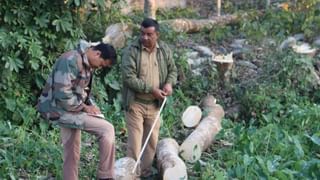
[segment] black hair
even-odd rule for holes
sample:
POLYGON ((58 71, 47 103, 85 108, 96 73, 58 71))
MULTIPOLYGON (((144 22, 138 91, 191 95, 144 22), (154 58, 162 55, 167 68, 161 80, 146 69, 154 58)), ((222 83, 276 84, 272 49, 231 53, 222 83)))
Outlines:
POLYGON ((142 27, 147 28, 151 27, 155 27, 155 29, 158 33, 159 31, 159 25, 157 21, 151 18, 146 18, 142 21, 141 25, 142 27))
POLYGON ((100 57, 104 59, 105 60, 109 59, 110 61, 111 59, 112 65, 116 64, 117 60, 117 55, 115 50, 113 46, 112 45, 103 43, 99 43, 98 45, 91 47, 94 49, 92 50, 97 50, 101 52, 101 53, 100 57))

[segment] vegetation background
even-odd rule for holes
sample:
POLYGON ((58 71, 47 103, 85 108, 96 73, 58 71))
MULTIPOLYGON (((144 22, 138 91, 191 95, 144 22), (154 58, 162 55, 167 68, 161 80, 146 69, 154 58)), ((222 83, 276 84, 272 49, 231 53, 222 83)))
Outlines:
MULTIPOLYGON (((308 41, 320 35, 320 8, 318 0, 299 0, 296 5, 285 8, 262 9, 264 1, 254 3, 247 1, 237 5, 231 0, 224 0, 223 5, 223 13, 247 14, 236 23, 204 30, 194 34, 177 33, 167 27, 162 28, 162 38, 175 47, 174 57, 180 71, 184 73, 186 81, 180 80, 175 89, 174 95, 170 98, 162 116, 161 137, 174 137, 180 144, 191 130, 184 127, 179 118, 188 105, 199 104, 201 98, 208 94, 213 94, 226 109, 232 104, 238 104, 240 108, 238 113, 226 116, 223 120, 223 129, 218 135, 215 142, 195 164, 187 164, 189 179, 320 179, 320 95, 319 86, 315 84, 312 74, 315 64, 320 61, 320 55, 309 57, 297 54, 290 50, 276 51, 276 45, 261 45, 265 38, 272 38, 278 44, 289 36, 298 33, 303 33, 308 41), (234 73, 228 86, 221 86, 215 65, 209 63, 201 76, 192 74, 186 58, 183 42, 189 41, 213 44, 217 47, 230 42, 236 38, 245 38, 253 46, 263 48, 259 51, 251 51, 245 54, 245 58, 251 61, 260 60, 262 70, 257 78, 240 79, 241 74, 234 73)), ((54 1, 46 0, 31 1, 27 0, 18 1, 0 0, 0 7, 0 78, 0 179, 61 179, 62 151, 59 138, 59 130, 49 125, 40 118, 34 107, 40 92, 55 60, 61 53, 74 47, 80 38, 96 41, 102 39, 105 30, 109 25, 120 22, 138 23, 144 18, 141 11, 130 17, 122 15, 117 8, 105 8, 103 0, 94 1, 99 11, 82 11, 90 6, 90 2, 79 0, 54 1)), ((123 157, 125 152, 126 130, 123 112, 120 105, 121 78, 119 64, 104 77, 98 72, 95 81, 94 96, 105 116, 116 127, 117 145, 117 158, 123 157)), ((94 138, 83 133, 80 172, 80 179, 95 179, 97 159, 97 147, 94 138)), ((200 14, 191 8, 166 11, 159 10, 156 17, 160 20, 182 17, 202 18, 200 14)), ((111 0, 115 3, 121 0, 111 0)))

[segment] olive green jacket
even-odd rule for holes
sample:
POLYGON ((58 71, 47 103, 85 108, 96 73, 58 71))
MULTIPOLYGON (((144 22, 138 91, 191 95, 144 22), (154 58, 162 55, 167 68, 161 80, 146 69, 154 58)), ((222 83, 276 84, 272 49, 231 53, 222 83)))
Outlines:
MULTIPOLYGON (((123 105, 126 111, 133 100, 134 100, 136 92, 141 93, 151 93, 152 87, 139 78, 141 61, 141 51, 142 47, 138 39, 135 39, 124 51, 122 61, 122 67, 123 89, 122 93, 123 101, 123 105)), ((160 87, 162 88, 164 84, 169 83, 173 86, 176 84, 177 78, 177 70, 172 56, 172 52, 168 45, 161 41, 158 41, 159 48, 157 50, 157 55, 156 55, 159 66, 159 73, 160 87)))

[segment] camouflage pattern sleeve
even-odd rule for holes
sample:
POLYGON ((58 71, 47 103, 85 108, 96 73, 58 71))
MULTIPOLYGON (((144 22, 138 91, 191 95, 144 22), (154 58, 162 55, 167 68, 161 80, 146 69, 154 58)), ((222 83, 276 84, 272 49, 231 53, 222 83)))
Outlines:
POLYGON ((61 108, 66 111, 73 112, 78 112, 82 110, 83 108, 83 101, 82 92, 77 92, 83 88, 80 88, 74 87, 74 84, 77 84, 77 76, 79 72, 79 70, 77 66, 77 56, 70 56, 66 55, 61 57, 60 58, 56 65, 54 73, 53 92, 53 99, 55 100, 56 106, 61 108))

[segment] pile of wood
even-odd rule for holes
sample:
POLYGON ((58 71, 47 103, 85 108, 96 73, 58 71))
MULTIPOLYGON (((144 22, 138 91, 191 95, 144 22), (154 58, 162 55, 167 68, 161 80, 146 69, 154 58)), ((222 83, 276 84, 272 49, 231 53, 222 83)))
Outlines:
MULTIPOLYGON (((181 156, 186 162, 193 163, 197 161, 201 158, 201 154, 213 143, 215 137, 221 129, 221 121, 224 116, 224 109, 218 104, 216 104, 216 99, 212 96, 206 96, 203 100, 200 106, 190 106, 183 112, 182 121, 186 127, 195 128, 193 132, 188 136, 180 146, 173 138, 166 138, 159 141, 156 152, 158 169, 161 175, 164 180, 188 180, 187 169, 185 163, 180 157, 181 156)), ((135 163, 133 159, 127 158, 122 158, 116 162, 116 179, 126 180, 137 179, 137 173, 133 173, 132 170, 135 163)))

